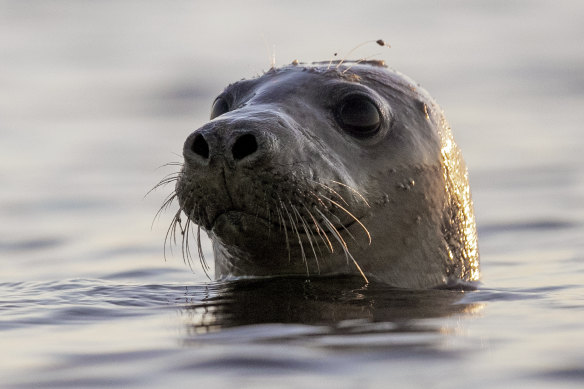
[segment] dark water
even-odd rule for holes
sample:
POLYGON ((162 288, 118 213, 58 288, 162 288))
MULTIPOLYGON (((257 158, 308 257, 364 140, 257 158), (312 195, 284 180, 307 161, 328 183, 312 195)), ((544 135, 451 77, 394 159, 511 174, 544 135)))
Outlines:
MULTIPOLYGON (((582 133, 584 93, 584 6, 575 1, 377 2, 263 2, 214 4, 209 2, 57 1, 0 1, 0 386, 5 387, 343 387, 479 387, 582 387, 584 380, 584 137, 582 133), (468 162, 478 222, 483 281, 477 290, 407 291, 376 284, 364 285, 361 279, 283 279, 210 282, 197 266, 193 274, 177 252, 163 259, 162 243, 172 212, 163 215, 151 228, 153 216, 170 189, 144 194, 173 167, 156 168, 168 162, 179 161, 183 139, 206 120, 211 100, 228 83, 266 70, 275 44, 276 62, 328 59, 336 51, 343 53, 364 40, 385 38, 393 47, 377 56, 422 83, 441 104, 468 162)), ((355 56, 373 55, 380 50, 367 46, 355 56)), ((202 246, 210 257, 208 241, 202 246)))

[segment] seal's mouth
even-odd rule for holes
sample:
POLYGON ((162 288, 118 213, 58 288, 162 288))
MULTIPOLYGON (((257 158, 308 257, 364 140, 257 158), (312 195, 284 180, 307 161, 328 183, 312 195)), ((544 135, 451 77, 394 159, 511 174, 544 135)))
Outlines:
MULTIPOLYGON (((326 222, 317 220, 309 223, 305 220, 303 221, 290 217, 282 222, 271 218, 267 218, 259 213, 252 214, 248 211, 236 209, 230 209, 216 215, 209 225, 211 230, 216 230, 218 226, 223 226, 227 224, 234 226, 253 226, 265 229, 269 231, 275 231, 284 230, 291 234, 304 236, 322 233, 329 235, 335 234, 324 226, 326 222)), ((331 225, 334 229, 340 232, 349 228, 358 222, 355 220, 351 220, 345 223, 338 223, 331 225)))
POLYGON ((229 209, 217 214, 213 220, 209 223, 210 229, 215 229, 218 225, 226 222, 230 224, 236 225, 240 225, 247 221, 252 221, 266 226, 267 227, 273 227, 277 225, 269 220, 258 214, 253 214, 249 212, 243 210, 233 209, 229 209))

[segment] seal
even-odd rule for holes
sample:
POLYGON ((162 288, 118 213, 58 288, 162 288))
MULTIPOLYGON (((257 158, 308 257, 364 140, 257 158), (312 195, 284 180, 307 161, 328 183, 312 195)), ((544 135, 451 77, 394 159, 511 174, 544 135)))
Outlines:
POLYGON ((271 69, 259 77, 230 84, 213 102, 210 121, 189 135, 183 147, 184 164, 176 177, 175 192, 167 204, 177 196, 180 207, 169 230, 178 225, 186 232, 187 253, 189 224, 194 223, 207 233, 213 244, 216 278, 304 275, 361 275, 366 282, 373 280, 404 288, 432 288, 471 283, 479 279, 479 255, 474 215, 466 167, 442 111, 426 91, 406 76, 388 68, 380 61, 349 61, 302 63, 296 61, 289 65, 271 69), (187 215, 186 228, 181 225, 181 214, 187 215))

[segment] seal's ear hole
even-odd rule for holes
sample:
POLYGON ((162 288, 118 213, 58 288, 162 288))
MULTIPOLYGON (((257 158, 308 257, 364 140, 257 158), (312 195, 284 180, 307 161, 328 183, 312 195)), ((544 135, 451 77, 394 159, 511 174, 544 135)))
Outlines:
POLYGON ((212 106, 211 112, 210 119, 213 119, 229 111, 229 106, 227 102, 224 98, 220 97, 218 97, 214 102, 212 106))
POLYGON ((381 115, 376 105, 367 96, 359 95, 352 95, 344 99, 338 107, 336 115, 337 120, 342 128, 354 135, 360 137, 373 135, 378 131, 381 125, 381 115))

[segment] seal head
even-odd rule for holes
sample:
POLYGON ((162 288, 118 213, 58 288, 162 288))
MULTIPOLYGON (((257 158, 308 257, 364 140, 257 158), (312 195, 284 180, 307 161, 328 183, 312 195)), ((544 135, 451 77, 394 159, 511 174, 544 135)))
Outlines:
POLYGON ((425 91, 408 78, 377 63, 343 63, 338 65, 326 63, 295 64, 271 70, 260 77, 231 84, 214 100, 210 121, 189 136, 184 145, 184 163, 175 187, 181 211, 208 234, 213 243, 216 277, 357 274, 399 287, 416 288, 436 287, 479 280, 477 237, 466 167, 441 110, 425 91))

